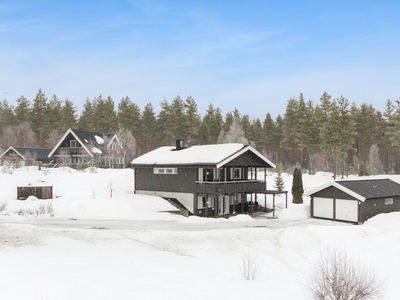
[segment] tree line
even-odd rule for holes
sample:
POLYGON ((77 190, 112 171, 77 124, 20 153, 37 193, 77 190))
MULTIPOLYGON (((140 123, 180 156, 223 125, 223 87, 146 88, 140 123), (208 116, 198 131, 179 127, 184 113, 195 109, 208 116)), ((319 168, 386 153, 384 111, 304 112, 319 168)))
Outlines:
POLYGON ((17 98, 15 108, 4 99, 0 104, 0 148, 4 149, 10 146, 39 147, 52 148, 69 128, 108 133, 126 132, 134 137, 133 150, 140 155, 164 145, 174 145, 176 139, 184 139, 186 146, 230 142, 238 142, 251 145, 270 159, 286 168, 297 165, 312 172, 319 171, 329 171, 338 174, 359 172, 360 174, 377 173, 400 173, 400 102, 387 100, 385 111, 381 113, 370 105, 363 103, 358 107, 342 96, 333 100, 328 93, 324 92, 317 103, 310 100, 306 101, 303 94, 288 100, 285 112, 274 119, 268 112, 263 120, 241 113, 236 109, 223 115, 221 109, 210 104, 203 117, 198 111, 196 101, 190 96, 183 100, 178 96, 169 103, 166 99, 160 103, 160 111, 157 115, 151 102, 142 109, 128 97, 124 97, 116 104, 110 96, 104 98, 100 95, 91 100, 86 98, 80 115, 77 114, 77 109, 69 99, 61 100, 54 94, 49 100, 40 88, 32 102, 23 96, 17 98))

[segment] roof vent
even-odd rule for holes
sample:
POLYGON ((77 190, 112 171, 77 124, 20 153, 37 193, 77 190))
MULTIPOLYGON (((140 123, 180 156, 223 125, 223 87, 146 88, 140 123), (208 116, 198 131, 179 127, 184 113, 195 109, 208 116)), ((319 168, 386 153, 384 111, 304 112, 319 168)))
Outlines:
POLYGON ((182 139, 177 139, 176 142, 176 149, 174 150, 180 150, 184 148, 184 143, 182 139))

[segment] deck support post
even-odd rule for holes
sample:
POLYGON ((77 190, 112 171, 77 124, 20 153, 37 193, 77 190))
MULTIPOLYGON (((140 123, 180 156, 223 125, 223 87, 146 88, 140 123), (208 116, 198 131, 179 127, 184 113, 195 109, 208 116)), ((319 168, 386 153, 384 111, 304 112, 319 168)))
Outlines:
POLYGON ((208 217, 208 194, 206 194, 205 203, 205 217, 208 217))
POLYGON ((273 194, 273 217, 275 217, 275 194, 273 194))

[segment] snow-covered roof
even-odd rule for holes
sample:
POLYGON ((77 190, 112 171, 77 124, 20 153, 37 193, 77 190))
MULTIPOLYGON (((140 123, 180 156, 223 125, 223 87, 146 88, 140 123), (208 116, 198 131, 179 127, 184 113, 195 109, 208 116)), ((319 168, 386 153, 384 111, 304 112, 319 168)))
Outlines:
POLYGON ((250 151, 260 158, 267 164, 272 167, 275 167, 275 165, 250 146, 244 146, 243 144, 235 143, 229 144, 202 145, 185 148, 177 151, 175 147, 169 146, 161 147, 143 155, 133 160, 131 164, 134 166, 145 165, 214 165, 218 168, 239 156, 245 152, 250 151))

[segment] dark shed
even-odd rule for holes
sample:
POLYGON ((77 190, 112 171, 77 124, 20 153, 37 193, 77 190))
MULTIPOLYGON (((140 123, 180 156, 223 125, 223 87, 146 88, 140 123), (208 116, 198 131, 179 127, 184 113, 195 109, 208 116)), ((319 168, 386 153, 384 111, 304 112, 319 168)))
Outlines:
POLYGON ((310 206, 310 213, 311 217, 356 223, 361 223, 374 216, 381 213, 387 213, 396 211, 400 211, 400 184, 389 179, 371 179, 367 180, 349 180, 329 182, 305 194, 311 197, 310 206))

